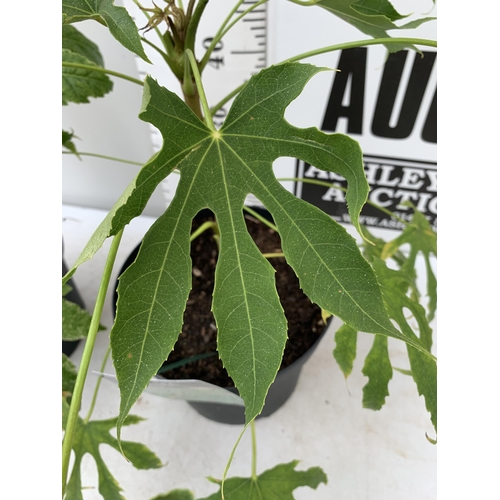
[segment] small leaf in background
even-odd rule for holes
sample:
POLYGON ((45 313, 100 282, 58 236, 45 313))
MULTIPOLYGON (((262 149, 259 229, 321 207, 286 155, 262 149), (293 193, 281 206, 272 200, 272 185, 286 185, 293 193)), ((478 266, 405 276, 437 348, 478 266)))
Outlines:
MULTIPOLYGON (((107 75, 101 72, 89 69, 75 68, 62 66, 62 103, 66 106, 69 102, 80 103, 89 103, 89 97, 102 97, 113 89, 113 84, 107 75)), ((62 62, 81 64, 99 68, 99 66, 82 55, 72 52, 67 49, 62 49, 62 62)))
POLYGON ((351 3, 351 8, 357 12, 369 16, 383 16, 394 22, 403 19, 409 15, 400 15, 394 8, 388 0, 357 0, 351 3))
MULTIPOLYGON (((65 296, 73 290, 72 286, 67 283, 63 283, 62 286, 62 294, 63 298, 65 296)), ((63 133, 64 135, 64 132, 63 133)))
POLYGON ((184 489, 175 489, 168 493, 159 495, 150 500, 195 500, 195 496, 191 491, 184 489))
POLYGON ((64 398, 68 398, 68 402, 70 402, 71 395, 73 394, 75 384, 78 371, 76 367, 69 357, 62 352, 62 393, 64 398))
POLYGON ((99 6, 102 0, 63 0, 62 3, 63 23, 72 23, 92 19, 96 20, 102 24, 105 24, 99 14, 99 6))
POLYGON ((89 330, 91 319, 91 315, 84 309, 83 309, 77 304, 68 300, 63 298, 62 301, 62 339, 68 341, 72 341, 86 338, 89 330))
MULTIPOLYGON (((224 500, 263 500, 274 499, 279 500, 294 500, 293 492, 296 488, 304 486, 315 489, 322 483, 327 485, 327 478, 324 472, 318 467, 313 467, 305 471, 300 471, 294 470, 299 461, 293 461, 287 464, 280 464, 269 470, 254 478, 244 478, 238 477, 227 479, 224 484, 224 500)), ((220 491, 201 500, 221 500, 222 498, 220 491)), ((220 483, 219 481, 211 479, 213 482, 220 483)))
MULTIPOLYGON (((406 317, 408 311, 412 313, 413 319, 417 322, 421 343, 430 351, 432 344, 432 330, 426 317, 425 309, 417 302, 413 300, 392 284, 399 279, 398 271, 388 268, 384 261, 376 258, 373 263, 374 269, 380 281, 385 304, 390 316, 407 336, 416 336, 406 317)), ((426 407, 430 414, 434 428, 437 429, 437 366, 436 361, 414 350, 408 350, 411 372, 419 393, 424 397, 426 407)))
POLYGON ((437 257, 437 235, 430 225, 429 222, 423 214, 415 209, 413 205, 409 204, 414 210, 414 212, 412 220, 398 237, 385 244, 380 257, 384 260, 394 255, 403 244, 410 244, 410 250, 408 258, 400 269, 408 271, 414 269, 417 255, 420 251, 422 253, 425 261, 427 277, 427 294, 429 298, 428 313, 428 320, 429 322, 434 318, 437 307, 437 281, 431 266, 431 260, 432 256, 437 257))
POLYGON ((429 412, 431 416, 431 422, 437 432, 437 365, 434 363, 427 357, 422 355, 422 353, 408 346, 407 347, 411 369, 411 373, 416 383, 419 395, 424 396, 426 408, 429 412))
POLYGON ((333 355, 344 375, 347 378, 352 371, 353 365, 356 355, 356 349, 358 332, 348 325, 344 324, 339 327, 335 334, 335 340, 336 346, 333 351, 333 355))
POLYGON ((104 67, 104 62, 98 46, 79 31, 73 25, 62 25, 62 48, 81 55, 85 57, 88 60, 99 66, 104 67))
MULTIPOLYGON (((116 438, 112 436, 110 432, 116 425, 117 419, 100 420, 87 422, 78 417, 76 429, 72 445, 74 456, 74 465, 67 485, 66 494, 66 499, 77 500, 83 499, 82 493, 81 468, 83 456, 88 453, 94 458, 97 468, 99 483, 99 492, 104 500, 126 500, 120 493, 122 489, 107 467, 100 453, 99 447, 105 443, 119 452, 119 447, 116 438)), ((121 441, 121 445, 129 461, 138 469, 161 468, 162 464, 159 458, 143 444, 125 441, 121 441)), ((63 429, 65 429, 69 411, 69 404, 63 399, 62 405, 63 413, 63 429)), ((130 414, 122 425, 130 425, 139 423, 144 419, 130 414)))
POLYGON ((62 6, 63 18, 63 22, 67 24, 91 19, 107 26, 112 36, 126 48, 147 62, 150 62, 145 53, 143 48, 138 29, 125 7, 115 6, 113 0, 63 0, 62 6))
MULTIPOLYGON (((408 16, 399 14, 388 0, 376 0, 375 2, 371 0, 320 0, 314 4, 320 6, 371 37, 376 38, 389 38, 387 31, 415 27, 423 23, 435 20, 435 18, 425 18, 409 23, 405 26, 399 26, 394 23, 408 16)), ((390 44, 386 46, 389 52, 395 52, 407 48, 418 50, 410 44, 390 44)))
MULTIPOLYGON (((77 304, 64 298, 62 300, 62 340, 69 341, 73 341, 86 338, 88 334, 92 316, 89 312, 82 308, 77 304)), ((106 330, 105 326, 99 324, 99 331, 106 330)))
POLYGON ((70 132, 63 130, 62 131, 62 146, 70 151, 78 157, 80 158, 80 157, 77 150, 75 145, 73 142, 73 138, 78 138, 72 133, 74 132, 70 132))
POLYGON ((380 410, 385 402, 385 398, 389 395, 388 384, 392 377, 393 372, 388 352, 388 341, 387 337, 379 335, 375 335, 371 349, 366 357, 362 372, 369 380, 367 384, 363 387, 363 407, 375 410, 380 410))

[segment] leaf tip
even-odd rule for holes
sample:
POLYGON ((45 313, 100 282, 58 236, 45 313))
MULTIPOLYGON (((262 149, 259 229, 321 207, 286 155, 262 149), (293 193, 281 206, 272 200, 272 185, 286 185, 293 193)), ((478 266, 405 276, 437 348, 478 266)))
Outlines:
POLYGON ((438 444, 437 443, 437 437, 436 435, 436 439, 431 438, 427 433, 426 431, 425 436, 428 442, 434 445, 438 444))

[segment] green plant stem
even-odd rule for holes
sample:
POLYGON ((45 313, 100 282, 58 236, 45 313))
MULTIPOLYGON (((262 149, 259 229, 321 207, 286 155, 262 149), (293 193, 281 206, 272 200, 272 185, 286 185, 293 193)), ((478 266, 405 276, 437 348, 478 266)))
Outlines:
MULTIPOLYGON (((139 166, 143 166, 144 164, 145 163, 137 162, 133 161, 109 156, 98 154, 86 152, 78 152, 78 156, 86 156, 99 158, 118 162, 134 165, 139 166)), ((66 154, 75 155, 75 153, 68 151, 62 151, 62 154, 66 154)))
POLYGON ((190 238, 190 242, 191 242, 195 239, 201 234, 207 230, 212 229, 214 230, 214 233, 219 234, 217 222, 213 221, 206 221, 195 231, 191 234, 190 238))
POLYGON ((212 132, 216 132, 216 129, 212 119, 205 92, 202 83, 200 73, 198 69, 198 65, 191 50, 187 48, 186 52, 185 52, 191 66, 192 73, 195 81, 202 107, 204 116, 204 121, 206 125, 212 132))
POLYGON ((225 97, 218 103, 210 109, 211 116, 213 117, 217 111, 221 108, 230 100, 235 96, 243 89, 246 84, 246 82, 236 88, 225 97))
POLYGON ((190 18, 191 18, 196 0, 189 0, 188 7, 186 11, 186 16, 190 18))
POLYGON ((165 373, 166 372, 185 365, 192 362, 210 357, 216 356, 218 354, 215 352, 210 352, 208 353, 204 353, 188 358, 180 360, 179 361, 170 363, 161 367, 157 372, 157 374, 165 373))
POLYGON ((252 420, 251 425, 251 432, 252 454, 252 460, 251 477, 255 482, 257 479, 257 452, 256 437, 255 422, 256 421, 252 420))
MULTIPOLYGON (((288 181, 303 182, 311 184, 318 185, 330 188, 333 187, 347 193, 347 189, 342 186, 327 182, 314 179, 300 178, 278 178, 277 181, 288 181)), ((409 223, 395 214, 389 210, 367 199, 366 203, 370 205, 393 218, 397 220, 405 225, 409 225, 409 223)))
POLYGON ((265 3, 269 0, 261 0, 251 6, 238 16, 234 21, 230 22, 232 17, 243 2, 243 0, 240 0, 230 12, 222 24, 212 41, 204 55, 200 64, 200 71, 202 71, 208 63, 211 55, 217 44, 227 33, 232 27, 236 24, 246 15, 250 12, 264 3, 265 3))
POLYGON ((261 222, 277 232, 277 227, 264 217, 262 216, 257 212, 249 207, 245 206, 242 209, 257 219, 261 222))
MULTIPOLYGON (((95 388, 90 407, 87 415, 84 420, 85 423, 89 422, 91 418, 97 399, 97 397, 103 376, 102 375, 98 377, 95 388)), ((111 351, 111 347, 109 345, 104 356, 103 361, 101 365, 100 372, 104 373, 107 361, 109 357, 111 351)))
MULTIPOLYGON (((437 47, 437 42, 432 40, 412 38, 383 38, 379 39, 354 41, 325 47, 294 56, 277 64, 282 64, 292 62, 297 62, 304 59, 325 53, 341 50, 366 46, 386 44, 408 43, 410 44, 437 47)), ((245 82, 237 87, 217 104, 210 109, 213 116, 219 109, 233 97, 240 93, 242 89, 246 86, 247 82, 245 82)))
MULTIPOLYGON (((165 52, 158 47, 150 41, 144 37, 141 37, 141 40, 145 43, 149 45, 153 48, 160 54, 171 70, 176 77, 182 82, 183 71, 181 67, 174 59, 170 54, 165 52)), ((159 35, 163 41, 165 37, 159 35)), ((164 40, 164 45, 166 45, 166 43, 164 40)))
POLYGON ((277 258, 284 257, 284 255, 282 252, 278 252, 276 253, 265 253, 261 254, 267 259, 273 258, 277 258))
POLYGON ((236 11, 243 2, 245 0, 239 0, 232 9, 222 23, 214 37, 211 43, 207 49, 200 63, 200 71, 203 71, 208 62, 213 51, 217 44, 220 40, 222 36, 224 29, 230 21, 236 11))
POLYGON ((107 291, 109 284, 114 263, 123 232, 123 228, 113 239, 108 255, 102 276, 88 334, 78 372, 71 401, 62 447, 62 497, 65 495, 72 445, 74 436, 86 378, 99 328, 101 317, 107 291))
POLYGON ((221 482, 221 494, 222 500, 225 500, 224 491, 224 487, 226 478, 235 454, 237 448, 249 424, 247 422, 238 437, 236 442, 231 451, 229 458, 222 475, 221 482))
POLYGON ((68 62, 62 62, 62 67, 67 67, 79 69, 83 69, 91 71, 95 71, 120 78, 139 85, 143 86, 144 82, 124 74, 103 68, 99 66, 94 65, 88 65, 76 63, 68 62))
POLYGON ((292 2, 298 5, 303 6, 313 6, 319 2, 319 0, 289 0, 292 2))
POLYGON ((379 38, 377 39, 365 40, 343 43, 325 47, 306 52, 282 61, 282 63, 296 62, 306 58, 334 51, 373 45, 379 45, 406 44, 428 46, 433 47, 437 47, 437 42, 433 40, 413 38, 379 38))
MULTIPOLYGON (((208 3, 208 0, 199 0, 190 19, 187 29, 184 44, 184 49, 190 49, 194 54, 195 41, 196 35, 200 20, 205 9, 208 3)), ((191 3, 190 6, 192 8, 191 3)))

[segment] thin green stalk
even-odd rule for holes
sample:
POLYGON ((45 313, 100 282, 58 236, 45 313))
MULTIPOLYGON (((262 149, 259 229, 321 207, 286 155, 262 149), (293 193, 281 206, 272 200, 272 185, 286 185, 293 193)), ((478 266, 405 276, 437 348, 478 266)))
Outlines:
POLYGON ((200 71, 204 71, 203 70, 207 64, 214 49, 221 38, 221 34, 226 26, 230 21, 236 11, 243 2, 245 0, 238 0, 238 1, 233 8, 229 13, 222 23, 214 37, 211 43, 207 49, 200 63, 200 71))
POLYGON ((110 280, 112 271, 123 232, 123 228, 113 239, 108 255, 102 276, 88 334, 78 372, 71 401, 62 448, 62 498, 65 494, 73 439, 76 429, 76 425, 86 378, 99 328, 101 317, 106 295, 110 280))
MULTIPOLYGON (((87 415, 84 420, 85 423, 89 422, 91 418, 96 402, 100 386, 103 377, 102 375, 98 377, 94 391, 90 407, 87 415)), ((101 365, 100 372, 104 373, 107 361, 109 357, 111 351, 111 347, 109 345, 104 356, 103 361, 101 365)))
POLYGON ((62 151, 62 154, 68 154, 80 156, 86 156, 99 158, 118 162, 134 165, 138 166, 142 166, 145 164, 144 163, 113 157, 99 154, 84 152, 78 152, 77 154, 69 151, 62 151))
POLYGON ((177 368, 185 365, 192 362, 210 357, 216 356, 218 354, 215 352, 211 352, 205 353, 188 358, 180 360, 179 361, 170 363, 161 367, 157 372, 157 374, 165 373, 166 372, 177 368))
MULTIPOLYGON (((314 179, 302 178, 278 178, 277 181, 288 181, 303 182, 316 185, 327 187, 333 187, 347 193, 347 189, 342 186, 327 182, 314 179)), ((389 210, 367 199, 366 203, 370 205, 402 223, 405 225, 409 225, 409 223, 395 214, 389 210)))
POLYGON ((257 450, 256 439, 255 422, 256 421, 252 420, 251 425, 251 432, 252 454, 252 462, 251 477, 255 482, 257 479, 257 450))
POLYGON ((225 500, 224 491, 224 487, 226 478, 232 462, 233 461, 236 450, 249 424, 245 424, 243 429, 238 437, 236 442, 231 451, 230 456, 223 472, 223 474, 221 480, 221 494, 222 500, 225 500))
POLYGON ((184 44, 184 49, 188 49, 194 52, 195 43, 196 35, 200 20, 205 9, 208 3, 208 0, 199 0, 190 19, 187 29, 184 44))
POLYGON ((312 6, 318 3, 320 1, 318 0, 289 0, 292 2, 302 6, 312 6))
MULTIPOLYGON (((279 64, 298 61, 321 54, 335 51, 372 45, 407 43, 433 47, 437 47, 437 42, 432 40, 411 38, 381 38, 383 39, 363 40, 344 43, 326 47, 303 53, 280 62, 279 64)), ((246 86, 247 82, 245 82, 237 87, 218 103, 211 108, 212 116, 226 103, 233 97, 240 93, 242 89, 246 86)))
POLYGON ((211 116, 213 117, 217 111, 221 108, 230 100, 235 96, 243 89, 246 84, 246 82, 245 82, 231 92, 218 103, 210 109, 211 116))
POLYGON ((292 57, 281 62, 283 63, 296 62, 304 59, 325 53, 334 51, 373 45, 400 44, 407 44, 437 47, 437 42, 433 40, 413 38, 377 38, 379 39, 364 40, 344 43, 325 47, 306 52, 292 57))
POLYGON ((191 242, 204 232, 209 229, 214 229, 214 232, 218 234, 218 226, 216 222, 212 221, 206 221, 195 231, 191 234, 190 238, 190 242, 191 242))
POLYGON ((261 0, 250 7, 238 16, 231 23, 230 21, 234 14, 243 2, 243 0, 240 0, 231 11, 222 24, 217 33, 214 37, 205 54, 200 63, 200 71, 202 71, 208 63, 211 55, 218 42, 227 34, 227 32, 245 16, 252 11, 261 5, 267 2, 269 0, 261 0))
POLYGON ((140 37, 140 38, 142 42, 146 43, 147 44, 160 54, 166 61, 168 57, 169 58, 168 54, 159 47, 154 43, 148 39, 143 36, 140 37))
POLYGON ((82 64, 69 62, 62 62, 62 67, 67 67, 79 69, 83 69, 91 71, 95 71, 106 74, 112 76, 118 77, 133 83, 143 86, 144 82, 124 74, 103 68, 99 66, 82 64))
POLYGON ((193 53, 190 49, 187 49, 185 53, 189 61, 193 75, 199 95, 204 116, 204 120, 207 127, 213 132, 217 132, 214 124, 212 119, 206 96, 201 79, 200 73, 198 69, 198 66, 193 53))
POLYGON ((189 1, 188 7, 186 11, 186 16, 190 18, 192 15, 194 7, 196 0, 189 0, 189 1))
POLYGON ((256 211, 250 208, 251 207, 244 206, 243 209, 245 211, 256 218, 257 219, 261 222, 266 225, 270 228, 276 231, 278 231, 276 226, 256 211))
MULTIPOLYGON (((149 45, 157 51, 162 57, 171 70, 178 79, 182 81, 183 71, 180 65, 167 53, 161 50, 161 49, 144 37, 141 37, 141 40, 145 43, 149 45)), ((164 37, 160 35, 162 40, 164 40, 164 37)))
POLYGON ((265 253, 261 254, 267 259, 273 258, 277 258, 284 257, 284 255, 282 252, 278 252, 276 253, 265 253))
POLYGON ((261 5, 265 3, 269 0, 260 0, 247 9, 233 20, 222 32, 220 36, 220 40, 221 39, 229 32, 231 28, 235 25, 245 16, 249 13, 254 10, 261 5))

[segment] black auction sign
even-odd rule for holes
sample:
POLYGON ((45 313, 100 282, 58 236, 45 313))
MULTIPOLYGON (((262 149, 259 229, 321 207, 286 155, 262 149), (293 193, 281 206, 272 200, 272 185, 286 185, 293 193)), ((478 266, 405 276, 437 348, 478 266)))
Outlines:
MULTIPOLYGON (((402 51, 385 55, 386 59, 378 68, 369 70, 368 63, 370 52, 379 48, 356 48, 342 51, 338 60, 324 114, 321 130, 328 132, 344 132, 359 141, 363 150, 365 171, 370 187, 369 202, 362 211, 360 222, 366 226, 402 229, 402 224, 375 206, 389 210, 404 220, 411 220, 412 214, 408 201, 425 215, 433 226, 437 227, 437 165, 436 161, 437 123, 436 51, 402 51), (373 92, 368 93, 368 85, 373 92)), ((319 207, 339 222, 349 222, 344 192, 336 186, 346 187, 347 183, 341 176, 323 171, 300 160, 296 160, 296 177, 303 179, 314 179, 332 183, 330 187, 299 181, 295 187, 295 195, 319 207)))

